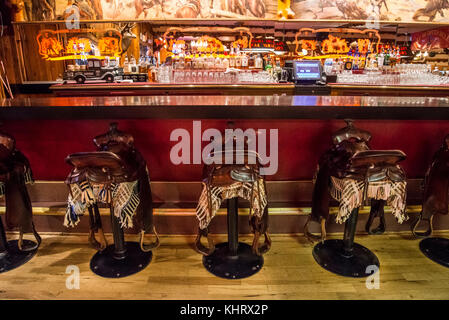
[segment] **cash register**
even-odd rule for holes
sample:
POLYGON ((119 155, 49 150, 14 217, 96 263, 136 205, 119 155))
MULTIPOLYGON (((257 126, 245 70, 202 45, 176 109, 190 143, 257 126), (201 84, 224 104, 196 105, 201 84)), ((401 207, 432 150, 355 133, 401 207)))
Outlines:
POLYGON ((330 94, 330 88, 326 86, 326 75, 323 71, 322 65, 320 60, 299 60, 297 61, 286 61, 284 69, 288 71, 289 77, 289 81, 295 83, 295 94, 330 94))

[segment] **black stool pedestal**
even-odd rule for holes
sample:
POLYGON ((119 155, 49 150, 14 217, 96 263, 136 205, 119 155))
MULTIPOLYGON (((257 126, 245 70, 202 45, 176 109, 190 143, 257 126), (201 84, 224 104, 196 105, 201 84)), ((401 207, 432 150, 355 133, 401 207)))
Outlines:
MULTIPOLYGON (((1 218, 0 219, 0 273, 6 272, 14 269, 19 267, 27 262, 37 253, 37 249, 30 251, 23 251, 19 250, 18 245, 18 240, 7 241, 5 232, 1 218)), ((22 248, 25 249, 28 247, 33 247, 37 244, 35 242, 24 239, 23 242, 22 248)))
POLYGON ((372 274, 370 270, 367 271, 367 267, 372 266, 379 268, 380 264, 378 259, 375 254, 365 247, 353 242, 354 238, 358 216, 358 207, 351 214, 345 225, 344 238, 343 240, 327 240, 316 245, 313 250, 313 255, 317 263, 325 269, 342 276, 351 277, 367 277, 372 274))
POLYGON ((219 277, 227 279, 240 279, 249 277, 256 273, 262 268, 264 261, 263 257, 253 254, 251 246, 238 242, 238 198, 234 198, 227 201, 228 242, 218 244, 215 250, 211 255, 203 257, 203 264, 208 271, 219 277))
POLYGON ((143 252, 140 247, 139 243, 135 242, 124 242, 124 232, 119 223, 118 217, 115 217, 111 207, 111 219, 114 242, 114 244, 107 247, 102 251, 97 252, 92 258, 90 263, 90 267, 93 272, 98 275, 107 278, 122 278, 139 272, 149 265, 152 259, 152 252, 143 252))
POLYGON ((433 261, 441 265, 449 268, 449 239, 433 237, 427 238, 421 241, 419 246, 424 255, 433 261))

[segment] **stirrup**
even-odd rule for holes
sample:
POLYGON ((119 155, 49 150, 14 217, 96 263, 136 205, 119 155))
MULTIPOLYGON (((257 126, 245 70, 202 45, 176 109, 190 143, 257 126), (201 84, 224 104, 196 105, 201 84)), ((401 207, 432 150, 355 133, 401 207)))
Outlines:
POLYGON ((379 224, 376 228, 372 229, 371 228, 372 225, 374 221, 375 217, 370 214, 370 215, 366 224, 365 229, 368 234, 373 235, 380 235, 384 233, 386 229, 385 217, 383 215, 379 217, 379 224))
POLYGON ((195 250, 200 253, 206 256, 208 256, 212 254, 215 250, 215 246, 213 241, 207 229, 201 230, 203 229, 198 229, 198 233, 196 238, 195 241, 195 250), (204 235, 207 239, 209 247, 204 246, 201 242, 201 239, 204 235))
POLYGON ((95 235, 95 231, 91 229, 89 232, 88 240, 91 246, 98 251, 103 251, 108 245, 107 241, 102 228, 98 228, 98 233, 100 236, 100 242, 97 241, 95 235))
POLYGON ((264 243, 260 245, 259 246, 259 241, 261 233, 257 231, 255 231, 254 236, 252 247, 252 252, 257 255, 261 256, 270 250, 271 246, 271 239, 268 232, 266 232, 263 234, 265 238, 264 243))
POLYGON ((20 251, 26 252, 33 251, 39 248, 40 245, 42 240, 40 236, 35 229, 34 224, 33 222, 32 226, 33 230, 32 232, 36 240, 36 244, 32 246, 23 248, 23 233, 21 230, 19 233, 18 247, 20 251))
POLYGON ((156 238, 154 242, 148 245, 145 245, 144 242, 145 231, 143 229, 140 233, 140 247, 143 252, 148 252, 159 247, 160 245, 160 241, 159 236, 156 230, 155 226, 153 226, 153 234, 154 234, 156 238))
POLYGON ((325 225, 326 221, 324 218, 321 218, 320 224, 321 230, 321 236, 319 236, 312 234, 309 230, 309 224, 314 221, 312 221, 311 217, 310 215, 304 227, 304 233, 307 239, 312 243, 320 241, 320 242, 324 242, 326 239, 327 234, 326 233, 326 229, 325 225))
POLYGON ((412 232, 415 237, 420 238, 425 238, 431 235, 433 231, 433 215, 429 218, 422 218, 422 212, 421 212, 415 222, 412 224, 411 229, 412 232), (417 232, 416 230, 421 221, 427 221, 428 223, 428 227, 426 231, 424 232, 417 232))

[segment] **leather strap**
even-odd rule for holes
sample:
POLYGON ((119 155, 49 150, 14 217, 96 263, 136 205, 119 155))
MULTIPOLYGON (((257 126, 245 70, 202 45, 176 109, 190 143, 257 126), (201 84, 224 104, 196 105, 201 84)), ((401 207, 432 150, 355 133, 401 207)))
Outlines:
POLYGON ((265 208, 262 218, 257 218, 256 216, 252 216, 250 222, 254 236, 252 246, 252 252, 257 255, 262 255, 269 251, 271 247, 271 239, 268 232, 268 208, 265 208), (265 239, 263 244, 259 244, 260 235, 264 235, 265 239))
POLYGON ((97 204, 88 207, 90 224, 90 228, 89 232, 88 241, 91 245, 94 248, 98 251, 102 251, 106 248, 108 244, 102 228, 101 217, 98 208, 97 204), (95 232, 97 232, 100 238, 100 242, 98 242, 95 236, 95 232))
POLYGON ((433 215, 432 215, 428 218, 422 218, 423 212, 421 211, 418 217, 411 227, 411 230, 414 236, 418 238, 423 238, 427 237, 431 235, 433 231, 433 215), (421 221, 427 221, 428 225, 428 229, 424 232, 420 232, 416 231, 421 221))
POLYGON ((155 226, 153 226, 153 230, 152 231, 156 238, 155 241, 148 245, 145 245, 144 242, 145 231, 143 230, 141 230, 140 235, 140 247, 143 252, 148 252, 159 247, 160 245, 160 240, 157 232, 155 226))
POLYGON ((307 239, 312 243, 320 241, 323 242, 326 240, 327 232, 326 234, 326 229, 325 225, 326 221, 325 217, 320 219, 321 236, 315 235, 309 231, 309 224, 316 221, 312 220, 312 216, 310 214, 304 228, 304 233, 307 239))
POLYGON ((199 228, 197 236, 195 240, 195 250, 200 253, 206 256, 210 255, 211 254, 215 251, 215 246, 213 240, 210 235, 208 231, 208 228, 204 229, 199 228), (201 237, 206 237, 208 242, 208 247, 204 246, 201 242, 201 237))
POLYGON ((252 252, 257 255, 260 256, 264 254, 270 250, 271 246, 271 239, 269 235, 268 231, 264 233, 263 234, 265 238, 264 243, 259 245, 259 241, 261 234, 259 231, 255 231, 252 246, 252 252))
POLYGON ((379 235, 384 233, 386 228, 386 224, 384 214, 384 209, 385 201, 383 200, 373 200, 375 199, 371 200, 371 209, 369 217, 365 226, 365 229, 368 234, 373 235, 379 235), (379 218, 379 224, 376 228, 372 229, 371 228, 372 225, 376 217, 379 218))
POLYGON ((27 247, 23 247, 23 233, 21 230, 19 234, 18 246, 19 250, 25 252, 33 251, 39 248, 39 247, 41 243, 41 238, 39 234, 37 232, 34 225, 34 222, 32 222, 32 232, 36 240, 36 244, 32 246, 27 247))

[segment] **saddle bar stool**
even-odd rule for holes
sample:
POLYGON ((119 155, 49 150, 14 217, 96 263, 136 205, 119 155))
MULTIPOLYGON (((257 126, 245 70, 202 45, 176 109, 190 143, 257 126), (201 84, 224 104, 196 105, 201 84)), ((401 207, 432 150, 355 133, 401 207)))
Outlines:
MULTIPOLYGON (((240 279, 248 277, 256 273, 262 268, 264 261, 262 255, 270 249, 271 241, 268 231, 268 210, 265 180, 260 173, 260 162, 256 152, 248 149, 248 141, 244 141, 244 150, 236 150, 236 138, 232 137, 233 150, 232 154, 216 151, 211 152, 209 156, 211 159, 220 158, 222 164, 210 164, 204 166, 203 177, 203 188, 197 208, 197 217, 199 221, 198 235, 195 241, 195 247, 198 252, 204 255, 203 264, 208 271, 219 277, 229 279, 240 279), (220 207, 223 200, 227 200, 227 218, 228 242, 215 245, 209 233, 209 224, 220 207), (239 197, 248 200, 250 204, 249 222, 254 236, 252 246, 238 241, 238 201, 239 197), (234 161, 240 156, 244 160, 242 164, 233 164, 225 161, 230 155, 234 161), (207 237, 208 247, 204 246, 201 242, 202 237, 207 237), (260 236, 264 236, 265 240, 263 244, 259 244, 260 236)), ((221 150, 225 150, 226 141, 223 137, 221 150)), ((229 127, 234 124, 228 123, 229 127)))
POLYGON ((425 185, 424 189, 422 210, 417 218, 412 225, 412 232, 415 237, 420 238, 424 238, 419 245, 421 250, 425 256, 443 266, 449 267, 449 239, 438 237, 431 237, 433 230, 433 217, 435 214, 448 215, 449 195, 449 135, 447 135, 440 149, 434 154, 432 162, 427 171, 425 178, 425 185), (418 231, 418 227, 422 221, 427 222, 427 231, 418 231))
POLYGON ((333 147, 326 152, 320 159, 313 192, 312 207, 312 212, 304 228, 305 234, 310 241, 322 241, 314 247, 313 255, 318 264, 329 271, 343 276, 354 277, 366 277, 370 275, 367 271, 368 266, 379 266, 379 260, 370 250, 354 242, 359 209, 367 200, 371 198, 371 207, 370 216, 365 227, 366 231, 371 234, 382 234, 385 230, 384 207, 386 203, 392 207, 392 212, 400 224, 408 219, 405 213, 406 195, 406 178, 403 170, 398 164, 407 157, 401 150, 370 150, 368 143, 371 138, 371 133, 355 128, 351 120, 346 120, 347 126, 333 134, 333 147), (339 211, 336 218, 337 223, 345 223, 344 236, 343 240, 326 240, 326 231, 325 226, 329 216, 329 205, 330 195, 339 202, 339 211), (312 221, 321 224, 321 236, 316 236, 309 231, 309 225, 312 221), (378 227, 372 229, 371 225, 376 217, 380 220, 378 227))
POLYGON ((134 146, 134 137, 117 129, 117 123, 112 123, 108 132, 95 138, 94 142, 97 148, 96 152, 85 152, 70 154, 65 161, 74 167, 65 181, 69 188, 68 206, 64 224, 67 228, 76 226, 87 208, 89 212, 90 224, 89 243, 99 251, 92 257, 90 265, 92 271, 98 275, 109 278, 118 278, 127 276, 141 271, 151 262, 152 256, 151 250, 159 246, 159 238, 153 223, 153 209, 149 177, 146 163, 142 156, 134 146), (103 231, 101 219, 98 207, 98 201, 108 205, 110 212, 114 245, 108 245, 103 231), (132 228, 134 219, 140 231, 140 242, 125 242, 123 228, 132 228), (148 232, 153 232, 156 238, 154 243, 148 245, 144 243, 144 235, 148 232), (96 232, 100 237, 100 243, 95 237, 96 232))
POLYGON ((41 238, 35 228, 32 215, 32 207, 26 184, 30 184, 34 182, 30 165, 28 160, 23 153, 16 149, 16 143, 14 138, 6 133, 0 132, 0 198, 5 197, 6 210, 5 217, 6 226, 10 229, 19 229, 19 239, 7 241, 4 225, 0 217, 0 273, 14 269, 28 262, 37 252, 37 250, 41 243, 41 238), (36 242, 23 238, 24 233, 32 233, 35 238, 36 242))

